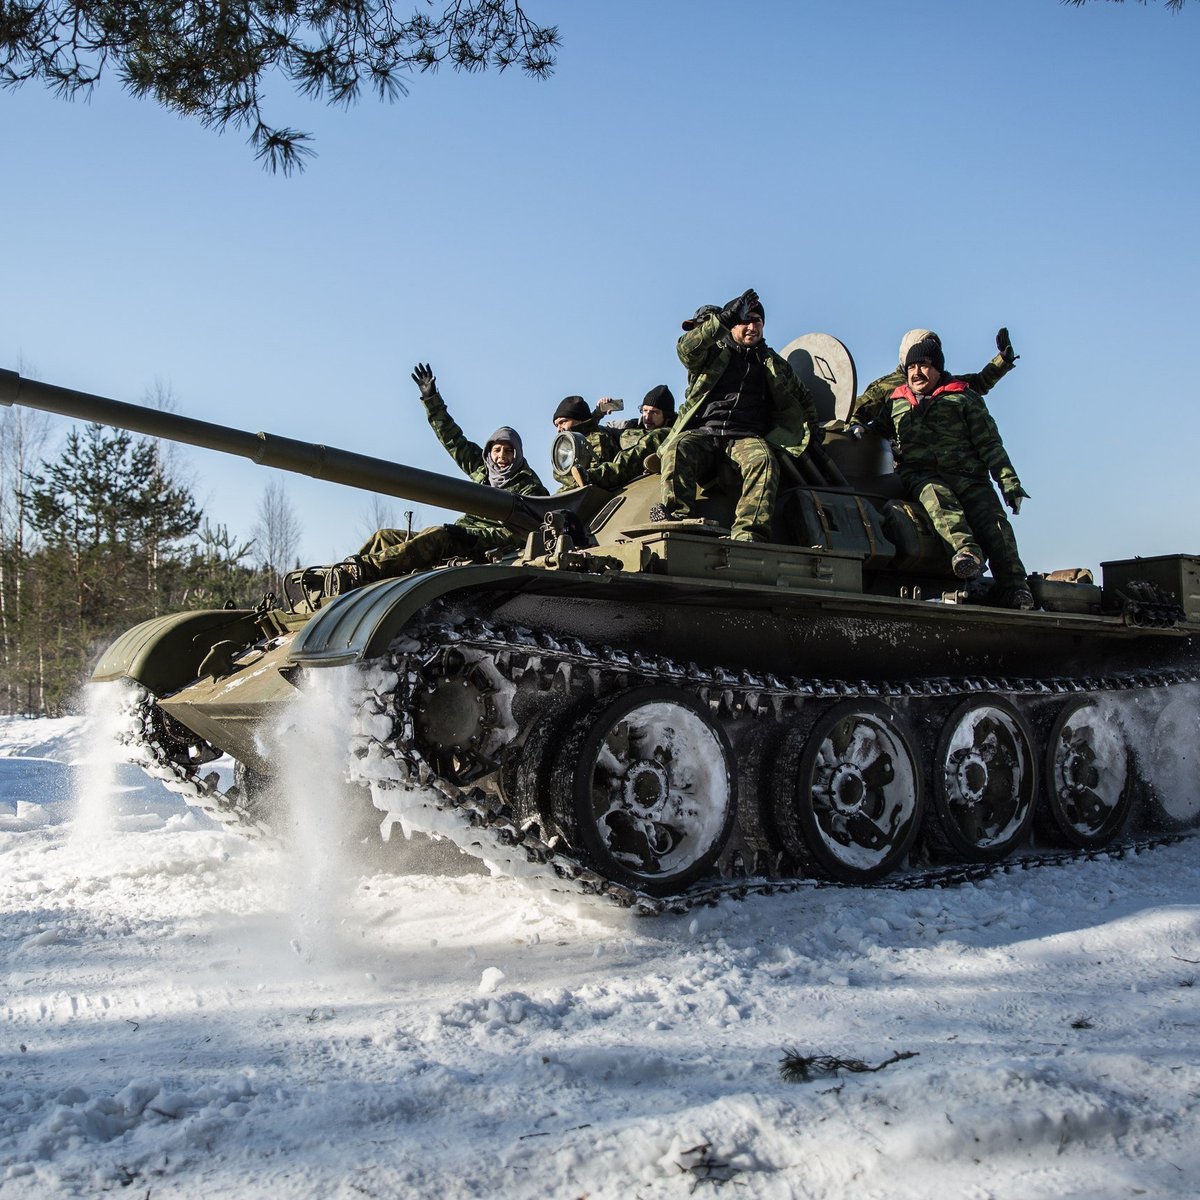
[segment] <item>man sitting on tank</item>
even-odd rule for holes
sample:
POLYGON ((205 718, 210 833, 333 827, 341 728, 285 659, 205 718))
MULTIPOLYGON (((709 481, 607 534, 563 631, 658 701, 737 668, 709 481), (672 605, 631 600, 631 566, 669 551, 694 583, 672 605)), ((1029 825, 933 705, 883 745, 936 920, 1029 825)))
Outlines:
MULTIPOLYGON (((582 396, 568 396, 562 400, 554 412, 553 421, 556 432, 573 432, 585 437, 590 447, 592 461, 599 463, 611 460, 620 450, 619 435, 612 428, 600 424, 601 417, 611 410, 605 406, 606 398, 599 402, 595 411, 591 410, 582 396)), ((561 490, 578 486, 570 474, 554 470, 553 475, 561 490)))
MULTIPOLYGON (((616 489, 646 473, 646 458, 655 451, 668 434, 675 420, 675 400, 667 384, 660 384, 649 390, 641 404, 639 417, 610 422, 604 427, 619 433, 619 451, 606 461, 594 462, 579 472, 585 482, 610 489, 616 489)), ((602 399, 597 406, 597 410, 606 402, 602 399)))
POLYGON ((1011 526, 991 484, 994 478, 1014 515, 1027 497, 983 399, 964 382, 946 374, 941 342, 929 338, 908 348, 904 362, 907 381, 892 391, 889 406, 875 420, 880 432, 895 439, 900 452, 900 475, 907 492, 922 505, 952 552, 951 568, 958 578, 969 581, 981 573, 985 553, 995 582, 994 600, 1005 606, 1025 610, 1035 606, 1011 526))
MULTIPOLYGON (((482 561, 487 551, 519 547, 519 537, 501 523, 468 514, 454 524, 428 527, 410 537, 398 530, 378 530, 358 554, 330 567, 309 568, 304 574, 304 587, 329 597, 380 579, 402 575, 459 557, 482 561)), ((525 459, 520 434, 506 425, 496 430, 482 447, 468 440, 447 410, 429 364, 418 364, 412 373, 433 431, 461 470, 476 482, 523 495, 548 496, 547 489, 525 459)))
MULTIPOLYGON (((940 335, 930 330, 913 328, 902 337, 899 350, 899 364, 897 369, 869 384, 852 404, 848 422, 865 425, 871 422, 880 409, 884 407, 895 389, 907 382, 903 363, 910 348, 921 341, 932 340, 941 345, 940 335)), ((953 376, 963 382, 980 397, 986 395, 998 381, 1014 368, 1016 361, 1020 356, 1015 354, 1007 327, 1002 327, 996 334, 997 355, 990 360, 979 373, 953 376)))
POLYGON ((686 519, 692 515, 700 482, 715 475, 722 460, 730 462, 741 479, 730 537, 737 540, 769 541, 780 470, 775 451, 799 457, 821 437, 815 405, 789 364, 763 342, 764 308, 756 292, 750 288, 720 309, 708 304, 683 323, 676 350, 689 375, 684 405, 658 452, 661 462, 662 502, 651 511, 656 520, 686 519))

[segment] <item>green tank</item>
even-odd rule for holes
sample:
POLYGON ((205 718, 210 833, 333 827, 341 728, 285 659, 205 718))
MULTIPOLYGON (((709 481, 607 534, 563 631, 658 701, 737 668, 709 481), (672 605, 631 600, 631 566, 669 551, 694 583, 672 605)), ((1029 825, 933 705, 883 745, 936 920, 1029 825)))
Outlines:
MULTIPOLYGON (((136 625, 110 645, 92 674, 97 683, 125 682, 130 755, 218 820, 253 834, 272 824, 264 799, 284 752, 270 733, 314 678, 346 677, 345 772, 356 799, 381 824, 450 838, 496 871, 654 911, 731 891, 786 886, 805 878, 867 884, 898 870, 949 864, 994 864, 1032 843, 1087 853, 1147 829, 1180 830, 1198 822, 1200 802, 1171 775, 1192 770, 1200 745, 1200 558, 1183 554, 1104 562, 1100 582, 1073 568, 1030 579, 1039 609, 1023 612, 989 605, 988 581, 965 592, 923 510, 904 496, 881 438, 849 438, 844 421, 855 391, 854 364, 842 343, 819 333, 795 340, 783 353, 817 399, 825 441, 785 477, 769 544, 731 541, 728 481, 712 479, 693 521, 653 522, 660 479, 647 473, 614 492, 587 485, 546 498, 525 497, 358 454, 146 409, 0 372, 0 400, 248 457, 257 463, 502 521, 526 539, 519 553, 382 580, 316 604, 265 597, 257 608, 178 612, 136 625), (235 784, 223 790, 210 764, 226 753, 235 761, 235 784)), ((563 434, 553 446, 558 467, 586 473, 581 439, 563 434)))

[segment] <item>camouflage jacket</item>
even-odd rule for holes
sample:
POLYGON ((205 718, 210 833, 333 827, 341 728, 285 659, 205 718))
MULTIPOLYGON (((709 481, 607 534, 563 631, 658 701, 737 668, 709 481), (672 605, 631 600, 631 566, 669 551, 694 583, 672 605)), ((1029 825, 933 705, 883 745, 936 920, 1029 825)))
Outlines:
MULTIPOLYGON (((812 441, 820 442, 820 432, 815 405, 789 363, 763 343, 752 352, 762 354, 774 425, 765 436, 769 443, 796 456, 802 455, 812 441)), ((695 414, 725 371, 735 351, 727 340, 728 331, 713 313, 678 339, 677 352, 689 375, 684 402, 658 452, 678 438, 688 427, 695 414)))
POLYGON ((647 430, 643 425, 640 417, 609 422, 606 428, 618 435, 620 452, 642 448, 643 453, 648 453, 656 447, 668 433, 674 421, 674 417, 656 430, 647 430))
POLYGON ((954 477, 985 481, 990 476, 1005 489, 1021 484, 1001 440, 997 427, 982 398, 960 380, 950 380, 919 403, 907 385, 896 388, 890 396, 890 406, 875 420, 881 433, 895 438, 902 457, 900 473, 906 483, 919 477, 936 476, 952 483, 954 477))
MULTIPOLYGON (((586 421, 575 424, 571 431, 585 437, 591 449, 593 465, 611 461, 620 451, 620 439, 618 433, 607 426, 601 426, 598 415, 594 415, 586 421)), ((553 477, 560 486, 560 490, 577 487, 571 474, 553 471, 553 477)))
MULTIPOLYGON (((429 423, 439 440, 461 470, 475 482, 485 485, 489 483, 483 447, 467 439, 461 428, 450 415, 440 394, 435 391, 431 397, 423 398, 429 423)), ((527 461, 504 490, 518 494, 544 496, 550 494, 527 461)), ((460 518, 456 524, 476 533, 492 533, 505 528, 500 522, 468 514, 460 518)), ((512 542, 519 540, 514 533, 512 542)))
MULTIPOLYGON (((899 367, 894 371, 872 382, 855 400, 851 408, 849 420, 863 425, 874 420, 895 389, 907 383, 905 371, 899 367)), ((952 376, 964 383, 979 396, 986 395, 999 380, 1012 370, 1015 364, 1007 361, 1000 355, 996 355, 979 373, 952 376)))
POLYGON ((671 428, 667 425, 651 431, 644 430, 638 421, 636 431, 632 429, 624 431, 621 436, 622 449, 608 461, 590 466, 586 473, 586 482, 610 489, 616 489, 646 473, 644 460, 664 442, 671 428), (637 432, 638 436, 630 438, 626 446, 626 437, 637 432))

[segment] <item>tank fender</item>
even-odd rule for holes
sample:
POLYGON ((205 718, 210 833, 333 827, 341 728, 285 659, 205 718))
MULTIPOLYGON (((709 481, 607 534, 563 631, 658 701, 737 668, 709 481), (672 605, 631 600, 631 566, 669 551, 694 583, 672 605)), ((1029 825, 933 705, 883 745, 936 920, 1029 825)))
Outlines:
POLYGON ((547 582, 553 587, 557 573, 527 566, 508 568, 487 564, 444 568, 381 581, 345 593, 323 608, 303 626, 289 648, 288 660, 302 667, 338 666, 382 653, 413 616, 447 594, 462 590, 474 593, 518 591, 547 582))
POLYGON ((159 696, 168 694, 197 678, 200 665, 217 641, 234 641, 245 646, 261 636, 252 610, 216 609, 169 614, 145 621, 126 631, 107 648, 92 672, 92 682, 104 682, 129 677, 159 696))

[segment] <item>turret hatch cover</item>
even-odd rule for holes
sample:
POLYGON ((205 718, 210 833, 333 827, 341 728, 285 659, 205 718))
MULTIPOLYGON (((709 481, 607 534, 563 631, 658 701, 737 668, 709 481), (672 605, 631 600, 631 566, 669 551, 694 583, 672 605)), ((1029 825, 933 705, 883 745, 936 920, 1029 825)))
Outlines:
POLYGON ((853 360, 846 346, 835 337, 822 333, 809 333, 795 339, 780 351, 808 391, 815 404, 819 419, 822 423, 836 418, 846 421, 856 394, 856 374, 853 360))

